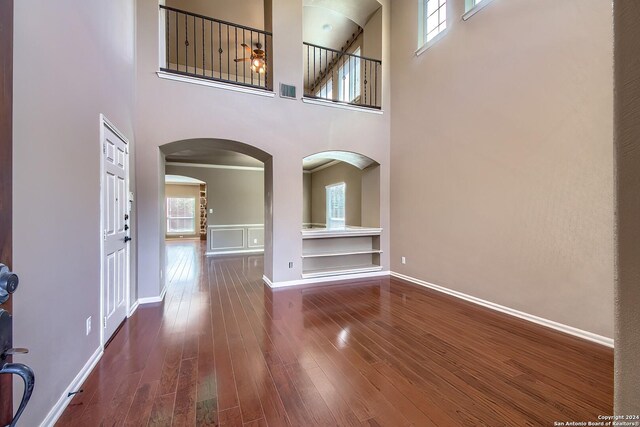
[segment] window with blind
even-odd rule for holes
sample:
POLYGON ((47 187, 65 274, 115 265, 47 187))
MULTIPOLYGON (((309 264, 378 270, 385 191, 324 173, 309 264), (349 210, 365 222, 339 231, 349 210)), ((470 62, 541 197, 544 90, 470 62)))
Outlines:
POLYGON ((345 214, 346 210, 345 206, 346 192, 346 183, 337 183, 326 187, 326 223, 327 228, 345 228, 345 214))
POLYGON ((196 198, 167 198, 167 212, 166 216, 167 220, 167 233, 185 233, 194 234, 196 231, 196 198))

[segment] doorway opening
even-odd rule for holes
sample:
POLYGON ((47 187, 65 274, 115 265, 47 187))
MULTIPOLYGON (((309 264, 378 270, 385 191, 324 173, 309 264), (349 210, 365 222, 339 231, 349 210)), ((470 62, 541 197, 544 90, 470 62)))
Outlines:
POLYGON ((165 228, 164 254, 166 276, 165 287, 180 280, 177 265, 185 262, 185 253, 192 260, 202 259, 206 264, 219 257, 235 257, 244 264, 249 265, 254 269, 259 267, 264 275, 270 275, 271 253, 271 156, 256 148, 239 142, 216 139, 193 139, 171 143, 161 147, 164 158, 164 206, 162 222, 165 228))

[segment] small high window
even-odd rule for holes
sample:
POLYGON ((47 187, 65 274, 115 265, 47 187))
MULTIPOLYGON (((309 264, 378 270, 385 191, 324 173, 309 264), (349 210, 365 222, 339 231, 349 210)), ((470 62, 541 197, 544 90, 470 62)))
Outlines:
POLYGON ((167 198, 167 233, 195 233, 196 220, 195 216, 196 212, 195 206, 196 202, 195 198, 167 198))
POLYGON ((434 39, 437 35, 446 29, 447 25, 447 0, 424 0, 424 15, 425 19, 424 28, 424 41, 427 43, 434 39))
POLYGON ((327 228, 345 228, 345 215, 346 185, 343 181, 342 183, 333 184, 326 187, 326 224, 327 228))

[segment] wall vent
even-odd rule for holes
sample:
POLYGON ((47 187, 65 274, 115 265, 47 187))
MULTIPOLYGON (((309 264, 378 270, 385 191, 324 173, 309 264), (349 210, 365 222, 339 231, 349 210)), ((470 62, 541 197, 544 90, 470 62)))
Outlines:
POLYGON ((292 85, 289 85, 281 83, 280 86, 280 97, 284 98, 295 99, 296 99, 296 87, 292 85))

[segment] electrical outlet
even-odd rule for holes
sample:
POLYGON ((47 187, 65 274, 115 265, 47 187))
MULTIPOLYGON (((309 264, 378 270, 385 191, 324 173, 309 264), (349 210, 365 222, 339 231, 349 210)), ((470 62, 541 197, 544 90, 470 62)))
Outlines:
POLYGON ((209 214, 213 214, 213 209, 209 209, 209 214))
POLYGON ((86 319, 86 334, 87 336, 90 334, 92 327, 92 323, 91 325, 92 319, 92 317, 91 316, 86 319))
POLYGON ((406 257, 402 256, 404 257, 401 257, 401 262, 402 264, 406 264, 406 257))
POLYGON ((294 263, 293 262, 289 262, 289 267, 290 269, 293 268, 294 263))

